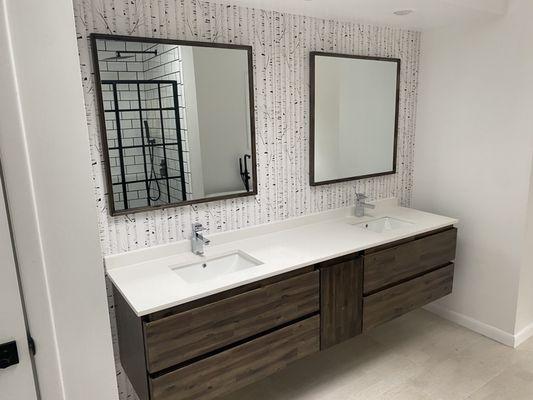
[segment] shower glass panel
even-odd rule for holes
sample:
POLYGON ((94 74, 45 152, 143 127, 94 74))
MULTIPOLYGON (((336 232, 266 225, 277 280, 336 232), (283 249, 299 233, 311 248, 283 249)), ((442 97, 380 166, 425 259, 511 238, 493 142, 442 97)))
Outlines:
POLYGON ((163 205, 187 200, 185 181, 183 154, 181 147, 181 134, 179 128, 177 83, 173 81, 157 80, 103 80, 102 84, 104 100, 104 108, 107 131, 107 144, 109 152, 109 162, 112 169, 114 204, 115 210, 163 205))
POLYGON ((257 194, 252 59, 252 47, 245 46, 93 34, 91 40, 96 89, 100 118, 109 197, 108 205, 111 215, 125 214, 138 211, 253 195, 257 194))

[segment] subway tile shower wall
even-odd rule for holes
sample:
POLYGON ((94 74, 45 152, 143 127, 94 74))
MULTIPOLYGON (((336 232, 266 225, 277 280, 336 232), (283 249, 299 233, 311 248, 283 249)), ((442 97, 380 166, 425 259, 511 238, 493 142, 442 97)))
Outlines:
MULTIPOLYGON (((120 42, 109 40, 99 40, 98 47, 99 64, 101 80, 169 80, 176 81, 178 85, 178 105, 185 108, 185 99, 183 95, 181 75, 182 68, 180 50, 178 46, 161 44, 151 44, 131 42, 120 42), (146 51, 146 54, 135 54, 123 59, 116 59, 117 51, 146 51)), ((125 149, 123 155, 125 171, 125 180, 130 183, 126 185, 129 208, 148 206, 146 183, 137 181, 144 180, 145 176, 144 158, 141 147, 125 149)), ((140 107, 154 109, 159 107, 159 93, 156 85, 141 84, 139 94, 135 84, 117 84, 117 91, 119 110, 136 110, 140 107)), ((111 112, 105 112, 106 127, 110 152, 110 170, 115 187, 114 200, 116 204, 123 204, 123 194, 121 190, 121 173, 119 157, 119 151, 114 149, 118 146, 116 115, 111 112)), ((158 143, 162 143, 162 134, 161 123, 165 127, 165 141, 176 142, 176 122, 174 112, 164 110, 162 119, 158 111, 144 111, 143 118, 148 122, 151 137, 158 143)), ((120 115, 121 138, 123 146, 142 146, 142 139, 139 134, 141 121, 137 111, 122 111, 120 115)), ((192 192, 185 113, 181 113, 180 128, 185 169, 186 191, 190 198, 192 192)), ((180 201, 182 197, 181 186, 176 178, 170 181, 170 197, 165 184, 159 184, 161 194, 159 200, 151 200, 151 205, 158 205, 180 201)), ((167 172, 169 176, 179 176, 179 159, 176 145, 166 148, 167 172)), ((105 111, 115 110, 113 87, 109 84, 103 84, 102 91, 105 111)), ((171 85, 161 85, 161 107, 174 107, 173 89, 171 85)), ((159 170, 161 161, 165 159, 162 146, 155 146, 153 150, 154 154, 154 173, 157 178, 161 178, 159 170)), ((147 166, 150 175, 150 160, 147 166)))
MULTIPOLYGON (((99 208, 100 235, 103 253, 111 254, 187 238, 191 222, 198 221, 208 228, 210 233, 235 229, 346 206, 353 205, 356 191, 362 191, 375 199, 397 196, 403 205, 409 206, 411 197, 420 39, 420 32, 320 19, 190 0, 145 1, 113 0, 74 0, 74 6, 91 146, 95 199, 99 208), (88 36, 91 32, 252 45, 254 61, 256 136, 258 171, 258 196, 241 198, 117 217, 110 217, 108 212, 94 87, 90 59, 88 36), (402 58, 397 174, 364 180, 317 187, 309 187, 309 51, 321 51, 402 58)), ((118 363, 117 370, 121 399, 135 399, 134 395, 118 363)))

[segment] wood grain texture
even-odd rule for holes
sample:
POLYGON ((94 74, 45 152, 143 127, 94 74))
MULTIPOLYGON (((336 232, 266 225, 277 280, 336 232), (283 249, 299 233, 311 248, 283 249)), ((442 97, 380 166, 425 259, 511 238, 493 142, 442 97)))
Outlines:
POLYGON ((145 324, 145 334, 148 372, 154 373, 239 341, 318 311, 320 306, 319 297, 319 274, 317 270, 309 273, 292 278, 178 314, 145 324))
POLYGON ((452 292, 454 269, 454 264, 450 264, 437 270, 433 271, 414 279, 363 298, 363 330, 365 331, 398 317, 406 313, 438 299, 452 292))
POLYGON ((151 385, 152 400, 209 400, 234 391, 277 372, 292 362, 319 351, 319 317, 315 316, 279 330, 216 355, 156 378, 151 379, 151 385))
POLYGON ((173 315, 219 301, 235 296, 276 283, 307 273, 315 271, 315 266, 309 266, 282 274, 273 276, 262 280, 246 284, 241 286, 208 296, 183 304, 163 310, 155 312, 144 317, 145 321, 154 321, 173 315))
POLYGON ((350 259, 343 258, 335 264, 328 262, 320 266, 321 288, 321 350, 326 349, 353 337, 361 333, 362 327, 362 297, 363 273, 361 257, 351 256, 350 259))
POLYGON ((446 231, 452 228, 454 225, 448 225, 448 226, 419 234, 411 237, 404 238, 367 249, 362 252, 365 256, 366 255, 382 251, 383 250, 395 247, 399 245, 426 237, 438 233, 446 231))
POLYGON ((436 267, 442 266, 455 259, 457 232, 456 227, 451 229, 398 245, 398 246, 373 253, 364 255, 364 293, 368 294, 375 291, 410 278, 436 267))

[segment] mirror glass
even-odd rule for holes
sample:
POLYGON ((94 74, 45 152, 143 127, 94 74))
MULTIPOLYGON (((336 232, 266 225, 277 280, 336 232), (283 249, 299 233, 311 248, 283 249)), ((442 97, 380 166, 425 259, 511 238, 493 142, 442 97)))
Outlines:
POLYGON ((395 173, 396 169, 396 153, 400 60, 392 59, 354 56, 313 52, 311 56, 311 130, 310 179, 312 185, 318 185, 395 173))
POLYGON ((106 35, 92 35, 93 56, 96 70, 96 82, 100 108, 105 157, 108 167, 106 171, 110 198, 110 210, 113 215, 145 210, 256 194, 256 178, 251 47, 153 39, 121 37, 106 35))

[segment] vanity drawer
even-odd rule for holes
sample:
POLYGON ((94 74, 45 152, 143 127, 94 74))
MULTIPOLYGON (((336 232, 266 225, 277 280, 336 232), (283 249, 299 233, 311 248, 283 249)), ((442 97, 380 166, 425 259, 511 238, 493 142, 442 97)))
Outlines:
POLYGON ((455 259, 457 228, 452 228, 447 230, 404 243, 391 248, 364 255, 364 293, 367 294, 418 275, 432 269, 446 264, 455 259))
POLYGON ((289 326, 202 360, 155 378, 150 378, 151 400, 208 400, 236 390, 277 372, 285 367, 290 363, 306 356, 319 351, 319 317, 315 316, 289 326))
POLYGON ((226 346, 313 313, 319 311, 319 271, 313 271, 217 301, 151 322, 145 322, 144 327, 147 369, 151 374, 226 346))
POLYGON ((454 269, 454 263, 448 265, 419 277, 369 296, 365 297, 363 301, 363 330, 367 330, 380 324, 384 323, 447 295, 452 292, 454 269))

